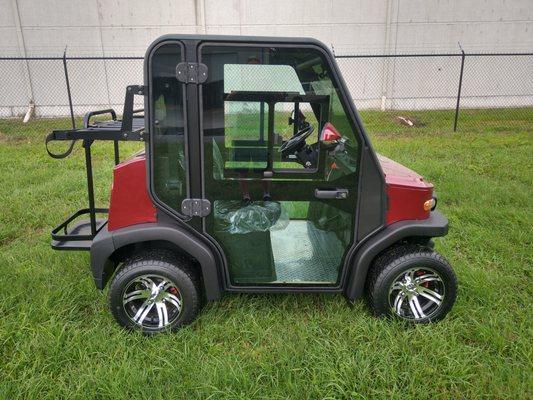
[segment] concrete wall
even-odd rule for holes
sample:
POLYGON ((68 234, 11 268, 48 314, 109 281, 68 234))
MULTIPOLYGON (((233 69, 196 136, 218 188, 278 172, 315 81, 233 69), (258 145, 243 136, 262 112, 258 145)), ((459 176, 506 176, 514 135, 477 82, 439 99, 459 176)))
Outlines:
MULTIPOLYGON (((358 54, 458 52, 458 42, 469 52, 516 52, 533 51, 533 5, 530 0, 307 0, 40 0, 0 0, 0 56, 61 56, 66 45, 70 56, 142 56, 149 43, 164 33, 193 33, 292 36, 311 36, 321 40, 333 48, 336 54, 358 54)), ((444 108, 453 107, 459 67, 459 59, 343 59, 338 61, 359 107, 444 108)), ((56 99, 64 93, 62 66, 49 62, 0 62, 0 85, 9 93, 0 100, 0 115, 19 114, 30 98, 35 99, 40 114, 57 113, 65 109, 65 101, 56 99)), ((478 106, 488 105, 531 104, 533 62, 530 58, 510 62, 494 58, 492 63, 476 61, 476 75, 471 76, 470 91, 475 98, 490 97, 485 101, 471 103, 478 106), (475 85, 478 75, 483 78, 475 85), (496 98, 506 99, 504 104, 496 98), (516 72, 509 74, 509 68, 516 72)), ((124 83, 141 82, 140 64, 101 61, 73 67, 71 82, 76 84, 74 101, 89 108, 99 101, 109 104, 121 103, 124 83)))

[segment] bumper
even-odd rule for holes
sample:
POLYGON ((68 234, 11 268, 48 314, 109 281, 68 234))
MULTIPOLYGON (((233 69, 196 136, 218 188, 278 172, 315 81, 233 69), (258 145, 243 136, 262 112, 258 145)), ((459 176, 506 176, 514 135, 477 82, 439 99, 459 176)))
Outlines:
POLYGON ((437 237, 445 236, 448 232, 449 226, 448 219, 443 214, 438 211, 431 211, 429 218, 422 220, 415 220, 399 221, 388 226, 384 231, 389 231, 394 234, 394 233, 402 235, 408 232, 408 236, 414 236, 437 237))

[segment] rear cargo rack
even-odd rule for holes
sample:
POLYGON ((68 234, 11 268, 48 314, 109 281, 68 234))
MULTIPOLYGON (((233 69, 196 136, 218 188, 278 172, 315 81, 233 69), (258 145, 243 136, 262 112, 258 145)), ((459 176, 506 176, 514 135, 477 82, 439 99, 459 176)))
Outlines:
POLYGON ((145 141, 145 130, 143 109, 133 109, 134 95, 144 95, 145 91, 143 86, 129 85, 126 91, 122 120, 117 119, 117 113, 112 109, 108 109, 89 112, 83 117, 83 128, 67 130, 55 130, 47 135, 45 142, 47 151, 51 157, 60 159, 68 156, 72 151, 76 141, 82 140, 85 153, 86 174, 87 178, 88 207, 77 211, 52 230, 52 248, 60 250, 89 250, 95 236, 107 223, 107 218, 97 218, 97 214, 108 214, 108 208, 95 208, 91 146, 94 141, 114 141, 114 161, 116 166, 120 161, 119 141, 145 141), (70 149, 60 154, 52 153, 48 148, 48 143, 54 141, 71 141, 70 149), (109 115, 112 119, 104 121, 91 121, 94 116, 109 115), (88 219, 78 219, 83 216, 88 216, 88 219))

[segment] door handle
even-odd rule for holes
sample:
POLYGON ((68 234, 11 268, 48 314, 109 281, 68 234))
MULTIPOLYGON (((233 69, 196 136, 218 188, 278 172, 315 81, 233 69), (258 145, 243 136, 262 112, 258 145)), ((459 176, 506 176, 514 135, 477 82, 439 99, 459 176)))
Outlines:
POLYGON ((348 197, 349 193, 348 189, 315 189, 315 197, 321 199, 345 199, 348 197))

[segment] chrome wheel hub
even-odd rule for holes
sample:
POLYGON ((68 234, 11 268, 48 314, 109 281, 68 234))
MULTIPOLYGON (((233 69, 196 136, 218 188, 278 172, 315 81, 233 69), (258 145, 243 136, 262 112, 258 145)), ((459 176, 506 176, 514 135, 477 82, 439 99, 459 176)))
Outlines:
POLYGON ((123 293, 123 307, 126 314, 134 323, 145 328, 163 328, 171 324, 178 318, 181 313, 182 307, 182 298, 178 288, 172 281, 165 277, 157 275, 142 275, 131 280, 126 287, 123 293))
POLYGON ((443 280, 437 272, 429 268, 411 268, 397 276, 393 282, 389 291, 389 303, 393 312, 400 317, 406 319, 414 320, 430 318, 437 313, 443 302, 445 294, 445 288, 443 280))

